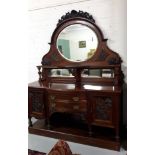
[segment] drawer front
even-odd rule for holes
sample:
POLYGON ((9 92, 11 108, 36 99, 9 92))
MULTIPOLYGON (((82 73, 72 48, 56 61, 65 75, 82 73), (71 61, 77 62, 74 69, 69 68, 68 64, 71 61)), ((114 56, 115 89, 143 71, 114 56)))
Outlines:
POLYGON ((29 108, 29 114, 31 117, 42 118, 44 117, 45 110, 44 105, 44 91, 42 90, 33 89, 29 89, 28 94, 28 99, 29 105, 28 110, 29 108))
POLYGON ((66 92, 51 92, 49 93, 48 94, 49 108, 51 113, 54 112, 86 112, 87 110, 87 103, 86 98, 82 93, 66 92))

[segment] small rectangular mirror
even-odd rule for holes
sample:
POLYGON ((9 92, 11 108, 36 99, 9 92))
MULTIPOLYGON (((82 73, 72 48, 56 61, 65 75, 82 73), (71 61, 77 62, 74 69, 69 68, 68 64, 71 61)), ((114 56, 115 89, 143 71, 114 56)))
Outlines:
POLYGON ((81 76, 83 77, 94 78, 114 78, 114 70, 112 69, 84 69, 81 76))
POLYGON ((102 77, 110 78, 114 78, 114 70, 112 69, 102 69, 102 77))
POLYGON ((73 77, 72 73, 71 73, 70 69, 52 69, 49 71, 49 75, 47 76, 52 77, 73 77))

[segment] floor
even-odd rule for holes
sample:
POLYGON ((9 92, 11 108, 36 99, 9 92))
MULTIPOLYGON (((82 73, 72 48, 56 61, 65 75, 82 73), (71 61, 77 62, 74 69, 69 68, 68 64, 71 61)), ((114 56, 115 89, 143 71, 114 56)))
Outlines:
MULTIPOLYGON (((82 155, 95 155, 93 154, 102 155, 126 155, 126 152, 122 147, 119 152, 117 151, 110 150, 106 149, 98 148, 99 147, 94 147, 86 145, 79 144, 71 142, 67 142, 69 145, 73 153, 78 153, 82 155)), ((57 139, 45 137, 31 134, 28 134, 28 147, 29 149, 38 151, 48 153, 54 145, 58 140, 57 139)))

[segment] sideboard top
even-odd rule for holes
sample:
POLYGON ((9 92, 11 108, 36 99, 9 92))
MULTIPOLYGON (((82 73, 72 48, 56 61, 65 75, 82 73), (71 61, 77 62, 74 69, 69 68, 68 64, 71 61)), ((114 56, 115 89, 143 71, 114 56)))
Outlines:
MULTIPOLYGON (((29 83, 28 87, 31 88, 49 89, 51 90, 62 91, 66 90, 67 91, 75 91, 75 84, 71 84, 55 83, 47 83, 49 84, 42 82, 38 81, 34 81, 36 82, 29 83)), ((98 91, 96 90, 107 92, 121 92, 121 87, 119 86, 111 86, 99 85, 95 85, 85 84, 79 89, 77 90, 79 91, 83 91, 87 90, 92 91, 98 91)))

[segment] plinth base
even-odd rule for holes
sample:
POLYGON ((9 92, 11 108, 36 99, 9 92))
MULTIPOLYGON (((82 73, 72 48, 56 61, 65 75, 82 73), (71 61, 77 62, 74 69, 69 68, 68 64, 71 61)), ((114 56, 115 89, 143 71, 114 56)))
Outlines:
POLYGON ((75 121, 69 120, 67 121, 62 119, 59 120, 50 120, 52 121, 51 126, 52 124, 52 128, 50 129, 49 130, 46 124, 45 126, 45 120, 38 120, 38 121, 34 123, 32 127, 29 127, 29 133, 44 136, 58 139, 62 139, 64 140, 82 144, 90 145, 92 146, 104 148, 119 151, 120 149, 120 141, 116 141, 115 137, 114 139, 114 134, 112 129, 110 129, 92 126, 92 136, 89 136, 88 129, 87 125, 83 123, 79 123, 78 121, 74 120, 75 121))

